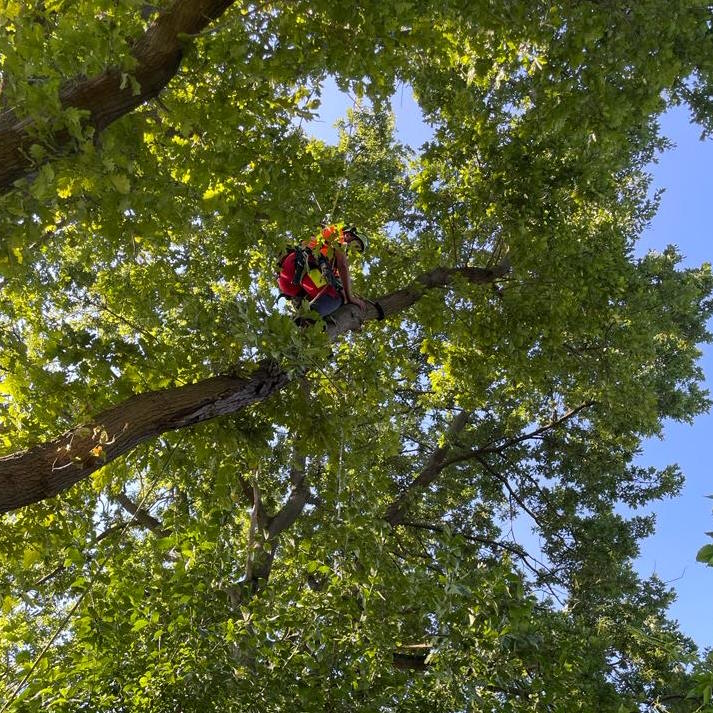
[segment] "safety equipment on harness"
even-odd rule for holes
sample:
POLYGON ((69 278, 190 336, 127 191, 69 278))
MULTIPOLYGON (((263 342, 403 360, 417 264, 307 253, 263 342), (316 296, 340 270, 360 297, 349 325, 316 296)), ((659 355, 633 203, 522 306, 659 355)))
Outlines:
POLYGON ((281 295, 290 298, 306 297, 311 301, 324 294, 335 298, 341 296, 343 287, 337 275, 334 271, 331 261, 319 253, 315 257, 313 251, 308 248, 298 246, 290 248, 279 262, 280 272, 277 280, 281 295))

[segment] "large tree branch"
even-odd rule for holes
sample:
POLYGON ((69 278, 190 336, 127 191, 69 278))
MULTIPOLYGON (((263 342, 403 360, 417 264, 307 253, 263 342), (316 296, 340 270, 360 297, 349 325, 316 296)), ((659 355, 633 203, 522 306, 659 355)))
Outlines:
POLYGON ((185 386, 137 395, 100 414, 90 423, 73 428, 58 438, 27 450, 0 458, 0 513, 56 495, 146 440, 167 431, 184 428, 221 415, 232 413, 265 398, 281 388, 289 381, 288 375, 271 362, 263 364, 248 378, 220 376, 185 386))
POLYGON ((161 522, 156 518, 146 509, 140 506, 127 496, 125 492, 121 491, 115 497, 116 501, 126 510, 132 515, 136 523, 150 530, 159 537, 166 537, 170 534, 170 530, 163 528, 161 522))
POLYGON ((378 302, 382 309, 385 318, 402 312, 417 302, 429 289, 449 287, 457 277, 474 284, 489 284, 506 275, 511 268, 507 261, 490 268, 467 267, 455 268, 438 267, 420 275, 414 282, 402 289, 380 297, 373 303, 368 303, 366 311, 362 312, 352 305, 348 305, 333 315, 332 323, 328 329, 329 336, 333 338, 348 331, 359 330, 363 321, 379 319, 379 312, 374 303, 378 302))
POLYGON ((246 567, 244 576, 239 585, 230 586, 228 594, 234 607, 254 595, 266 584, 271 572, 281 534, 292 526, 302 512, 307 502, 308 489, 306 482, 306 457, 298 452, 295 446, 293 465, 290 473, 291 489, 286 501, 276 514, 271 516, 267 514, 257 484, 253 483, 251 490, 253 505, 248 535, 246 567))
MULTIPOLYGON (((393 526, 401 524, 414 497, 425 490, 447 467, 470 460, 476 460, 487 468, 484 456, 491 454, 501 454, 506 450, 525 441, 538 437, 549 431, 559 427, 586 408, 590 407, 595 403, 590 401, 569 410, 565 413, 542 426, 510 439, 497 441, 486 446, 462 451, 453 448, 453 441, 466 424, 468 415, 464 413, 459 414, 451 423, 446 434, 446 442, 432 453, 426 464, 419 474, 406 488, 386 509, 384 519, 393 526)), ((533 515, 518 498, 518 503, 536 520, 533 515)), ((517 498, 507 481, 503 481, 512 495, 517 498)))
MULTIPOLYGON (((264 361, 247 377, 217 376, 193 384, 137 395, 98 415, 89 423, 74 428, 55 439, 16 453, 0 458, 0 514, 54 496, 145 441, 168 431, 185 428, 219 416, 234 413, 250 405, 264 400, 287 385, 292 377, 273 361, 264 361)), ((491 269, 469 268, 437 268, 420 276, 409 287, 377 298, 386 317, 397 314, 413 305, 429 289, 448 287, 458 275, 474 283, 491 283, 506 273, 508 268, 503 265, 491 269)), ((342 307, 335 313, 327 330, 331 340, 351 330, 359 330, 364 322, 379 319, 378 309, 370 303, 364 311, 351 304, 342 307)), ((241 365, 247 373, 250 365, 241 365)))
MULTIPOLYGON (((112 67, 92 78, 78 78, 66 82, 59 92, 62 108, 75 108, 87 112, 86 124, 98 133, 110 124, 157 95, 176 73, 182 56, 181 35, 198 33, 233 4, 234 0, 176 0, 169 8, 162 12, 135 44, 132 53, 137 63, 132 73, 140 89, 136 94, 130 82, 122 81, 122 69, 112 67)), ((34 121, 30 118, 19 118, 11 108, 0 114, 0 194, 12 190, 13 182, 35 170, 38 164, 30 158, 29 148, 37 141, 34 121)), ((58 128, 51 137, 58 151, 66 150, 72 146, 72 138, 66 128, 58 128)))
POLYGON ((274 516, 270 517, 267 529, 268 541, 275 542, 281 533, 290 528, 302 511, 307 502, 308 490, 305 474, 306 458, 303 454, 295 454, 290 476, 292 487, 286 502, 283 506, 274 516))
POLYGON ((436 479, 446 466, 448 454, 452 451, 454 438, 465 428, 470 414, 462 410, 451 422, 446 433, 444 445, 434 450, 425 466, 418 475, 407 487, 388 507, 385 514, 386 521, 394 527, 402 522, 408 508, 410 499, 417 493, 421 492, 436 479))

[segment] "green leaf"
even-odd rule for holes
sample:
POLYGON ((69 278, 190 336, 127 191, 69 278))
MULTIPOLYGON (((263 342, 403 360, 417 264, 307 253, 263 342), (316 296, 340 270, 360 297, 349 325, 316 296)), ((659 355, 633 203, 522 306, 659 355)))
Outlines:
POLYGON ((130 182, 128 177, 124 174, 111 174, 109 177, 111 182, 118 192, 125 195, 129 193, 131 188, 130 182))
POLYGON ((713 544, 707 544, 702 547, 698 552, 696 558, 697 561, 700 562, 713 565, 713 544))
POLYGON ((22 561, 23 567, 27 569, 31 568, 32 566, 42 558, 41 552, 34 547, 29 547, 24 550, 22 561))

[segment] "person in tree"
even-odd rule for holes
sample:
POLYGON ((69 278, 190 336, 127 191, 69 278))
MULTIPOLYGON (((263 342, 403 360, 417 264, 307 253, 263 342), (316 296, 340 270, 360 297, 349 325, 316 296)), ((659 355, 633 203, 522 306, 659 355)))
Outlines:
POLYGON ((277 282, 282 296, 289 297, 298 308, 306 298, 309 306, 323 317, 330 315, 345 303, 355 304, 363 311, 366 307, 366 302, 353 293, 347 254, 349 249, 355 249, 363 253, 367 246, 368 242, 365 236, 359 234, 355 228, 332 224, 322 228, 320 232, 309 241, 305 241, 300 245, 290 249, 279 263, 280 271, 277 282))

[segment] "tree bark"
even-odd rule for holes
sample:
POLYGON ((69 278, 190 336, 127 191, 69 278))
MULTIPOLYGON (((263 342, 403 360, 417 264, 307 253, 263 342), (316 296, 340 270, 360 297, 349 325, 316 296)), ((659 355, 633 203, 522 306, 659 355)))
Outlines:
MULTIPOLYGON (((136 95, 130 81, 122 88, 122 71, 115 67, 109 68, 95 77, 68 80, 59 91, 62 108, 74 108, 87 111, 86 125, 93 127, 95 133, 99 133, 110 124, 157 95, 175 74, 179 66, 182 54, 180 35, 198 33, 233 4, 234 0, 176 0, 172 6, 163 12, 137 41, 132 51, 138 66, 131 72, 141 88, 136 95)), ((32 118, 18 118, 12 108, 0 113, 0 195, 9 192, 15 181, 35 171, 42 162, 32 161, 29 152, 31 145, 37 142, 32 118)), ((58 153, 70 149, 73 140, 65 128, 59 128, 52 137, 58 153)))
MULTIPOLYGON (((189 385, 137 395, 97 415, 93 421, 76 427, 55 439, 16 453, 0 458, 0 514, 55 496, 146 440, 166 432, 183 428, 223 415, 234 413, 279 391, 289 383, 290 377, 275 361, 264 361, 247 377, 217 376, 189 385)), ((474 283, 491 283, 508 272, 506 264, 491 269, 473 268, 437 268, 420 276, 407 288, 382 296, 378 300, 386 317, 410 308, 428 289, 447 287, 457 274, 474 283)), ((378 319, 379 311, 372 302, 364 312, 354 305, 344 305, 333 316, 327 330, 331 340, 351 330, 360 330, 363 322, 378 319)))
POLYGON ((415 497, 423 493, 448 466, 476 459, 494 477, 499 480, 522 509, 537 523, 538 518, 517 495, 505 478, 490 468, 484 458, 491 454, 499 454, 523 442, 537 437, 562 425, 585 409, 594 405, 595 401, 588 401, 567 411, 561 416, 556 416, 548 423, 536 429, 508 439, 500 438, 483 447, 470 449, 455 448, 454 443, 466 425, 470 414, 462 412, 453 419, 446 432, 444 445, 434 450, 422 470, 390 504, 385 511, 384 518, 393 528, 404 523, 404 519, 415 497))
POLYGON ((465 411, 461 411, 450 424, 447 430, 444 445, 434 450, 425 466, 419 474, 407 487, 387 508, 385 514, 385 519, 393 528, 401 524, 409 506, 409 500, 412 496, 425 490, 438 476, 446 468, 446 460, 453 449, 454 441, 465 427, 471 414, 465 411))

